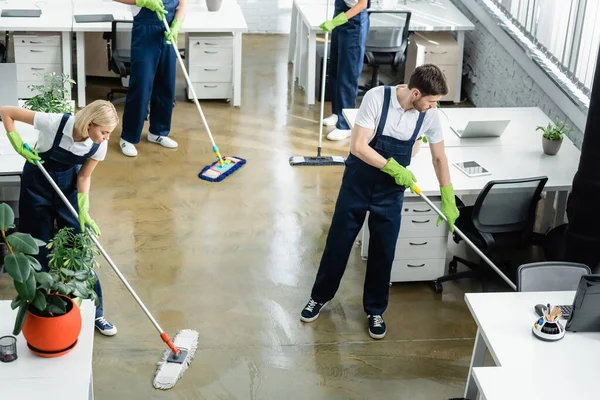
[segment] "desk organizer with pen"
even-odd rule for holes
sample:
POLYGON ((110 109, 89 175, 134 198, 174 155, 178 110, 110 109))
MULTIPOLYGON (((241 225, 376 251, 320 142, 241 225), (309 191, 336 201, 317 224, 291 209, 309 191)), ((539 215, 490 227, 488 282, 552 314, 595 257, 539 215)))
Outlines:
POLYGON ((556 341, 562 339, 565 334, 565 330, 558 320, 562 314, 560 308, 556 306, 553 306, 549 314, 544 310, 543 314, 534 324, 532 330, 533 334, 540 339, 546 341, 556 341))

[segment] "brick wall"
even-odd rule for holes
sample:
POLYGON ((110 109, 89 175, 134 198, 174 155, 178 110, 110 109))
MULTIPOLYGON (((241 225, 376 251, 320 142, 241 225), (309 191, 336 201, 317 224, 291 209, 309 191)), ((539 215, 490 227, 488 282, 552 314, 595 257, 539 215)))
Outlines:
POLYGON ((542 89, 493 35, 473 15, 461 0, 451 0, 476 26, 475 30, 466 32, 465 39, 463 73, 463 86, 469 98, 478 107, 520 107, 535 106, 539 107, 553 120, 558 118, 566 122, 573 130, 568 136, 580 150, 584 135, 555 102, 542 89))

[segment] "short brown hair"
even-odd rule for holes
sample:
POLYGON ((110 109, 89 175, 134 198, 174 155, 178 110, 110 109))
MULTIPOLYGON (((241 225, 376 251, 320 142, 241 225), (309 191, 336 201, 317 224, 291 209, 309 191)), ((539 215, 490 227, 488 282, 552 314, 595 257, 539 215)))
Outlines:
POLYGON ((448 88, 445 76, 441 70, 436 65, 430 64, 423 64, 415 69, 411 75, 408 85, 409 90, 415 88, 419 90, 423 96, 435 96, 439 95, 444 96, 448 94, 448 88))

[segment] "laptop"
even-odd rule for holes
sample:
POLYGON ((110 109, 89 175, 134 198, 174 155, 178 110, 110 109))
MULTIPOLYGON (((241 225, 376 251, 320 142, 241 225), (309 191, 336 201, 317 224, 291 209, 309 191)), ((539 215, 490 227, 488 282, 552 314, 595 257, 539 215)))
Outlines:
POLYGON ((0 106, 10 105, 11 106, 18 106, 19 104, 18 100, 17 81, 17 63, 0 63, 0 85, 2 88, 0 91, 0 106))
POLYGON ((41 9, 3 9, 0 16, 6 18, 14 17, 15 18, 27 18, 25 17, 34 18, 40 18, 42 11, 41 9))
POLYGON ((88 15, 75 15, 74 18, 77 23, 92 23, 111 22, 115 19, 114 18, 112 14, 90 14, 88 15))
POLYGON ((472 138, 495 137, 500 137, 503 133, 510 122, 510 120, 486 120, 484 121, 469 121, 464 130, 459 130, 454 128, 450 128, 461 138, 472 138))

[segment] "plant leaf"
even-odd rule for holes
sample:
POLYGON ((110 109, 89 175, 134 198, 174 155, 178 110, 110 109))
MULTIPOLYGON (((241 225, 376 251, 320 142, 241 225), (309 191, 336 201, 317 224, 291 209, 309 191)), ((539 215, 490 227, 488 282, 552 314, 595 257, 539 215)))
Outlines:
POLYGON ((18 282, 14 282, 14 285, 19 295, 24 299, 28 301, 33 301, 36 293, 36 280, 34 275, 30 274, 26 281, 23 283, 18 282))
POLYGON ((48 291, 52 288, 54 284, 54 280, 50 274, 45 272, 40 272, 35 274, 36 276, 36 280, 38 283, 40 288, 44 289, 48 291))
POLYGON ((58 291, 62 294, 67 295, 71 294, 72 290, 72 289, 62 282, 57 282, 56 285, 58 289, 58 291))
POLYGON ((2 203, 0 206, 0 230, 6 231, 14 226, 14 213, 11 207, 7 203, 2 203))
MULTIPOLYGON (((65 268, 60 268, 60 272, 67 276, 75 276, 75 272, 69 269, 65 268)), ((66 265, 66 262, 65 263, 66 265)))
POLYGON ((5 257, 5 265, 7 273, 12 277, 15 282, 21 283, 25 282, 28 278, 31 271, 31 267, 29 261, 24 254, 10 254, 5 257))
POLYGON ((35 296, 32 302, 33 305, 39 310, 43 312, 46 308, 47 303, 45 295, 40 291, 39 290, 35 292, 35 296))
POLYGON ((66 311, 66 302, 58 296, 52 296, 47 299, 47 311, 57 315, 61 315, 65 313, 66 311))
POLYGON ((24 322, 27 310, 29 305, 27 302, 23 302, 20 306, 15 321, 15 323, 13 331, 13 335, 17 335, 21 332, 24 322))
POLYGON ((31 267, 36 271, 38 271, 38 272, 42 270, 42 267, 38 260, 34 257, 29 255, 26 255, 26 257, 29 261, 31 267))
POLYGON ((82 298, 78 297, 76 297, 72 299, 77 305, 80 309, 81 308, 82 300, 82 298))
POLYGON ((79 281, 86 281, 89 277, 89 272, 83 269, 81 269, 75 273, 75 278, 79 281))
POLYGON ((19 232, 15 232, 8 236, 6 239, 9 245, 14 249, 21 253, 33 255, 37 255, 39 252, 39 247, 31 235, 19 232))
POLYGON ((18 295, 12 300, 11 305, 11 309, 14 310, 19 307, 24 300, 22 299, 20 295, 18 295))
POLYGON ((33 238, 36 243, 39 246, 37 247, 46 246, 46 243, 43 241, 36 238, 33 238))
POLYGON ((78 292, 80 292, 81 296, 78 297, 87 298, 89 297, 89 292, 86 285, 83 283, 79 281, 72 281, 74 284, 78 292))

